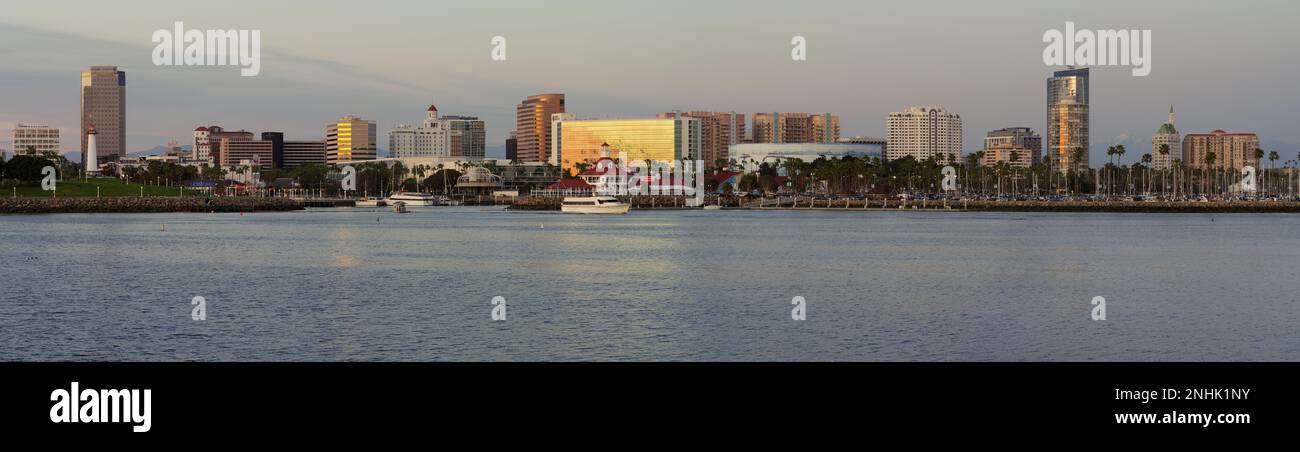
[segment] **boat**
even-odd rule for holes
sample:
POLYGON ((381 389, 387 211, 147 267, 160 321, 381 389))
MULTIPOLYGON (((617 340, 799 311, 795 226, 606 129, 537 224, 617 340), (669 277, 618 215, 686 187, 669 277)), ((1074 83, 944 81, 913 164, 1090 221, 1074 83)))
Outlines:
POLYGON ((721 210, 723 206, 717 205, 705 205, 704 207, 703 205, 703 210, 721 210))
POLYGON ((403 202, 409 207, 420 207, 439 206, 439 201, 435 196, 424 193, 402 192, 391 195, 387 200, 387 203, 392 204, 399 202, 403 202))
POLYGON ((593 214, 627 214, 630 208, 630 204, 624 203, 613 197, 607 196, 595 196, 593 197, 568 197, 564 198, 561 206, 561 212, 566 213, 593 214))
POLYGON ((382 207, 387 205, 386 200, 378 198, 369 197, 365 198, 356 200, 355 205, 357 207, 382 207))
POLYGON ((403 201, 397 201, 393 203, 393 208, 395 213, 408 213, 411 211, 407 208, 407 204, 403 201))

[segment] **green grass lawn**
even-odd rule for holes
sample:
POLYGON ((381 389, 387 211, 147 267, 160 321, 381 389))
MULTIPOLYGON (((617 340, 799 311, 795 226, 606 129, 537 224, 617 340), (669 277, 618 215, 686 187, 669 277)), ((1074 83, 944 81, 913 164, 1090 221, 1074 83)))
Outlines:
MULTIPOLYGON (((175 197, 181 195, 181 187, 176 187, 145 185, 127 183, 115 178, 95 178, 87 180, 79 179, 58 181, 56 185, 58 197, 96 197, 98 187, 98 195, 104 197, 117 197, 144 196, 164 196, 175 197)), ((25 185, 14 187, 6 187, 0 191, 0 196, 9 197, 16 195, 20 197, 53 197, 54 193, 42 190, 39 184, 25 185)), ((194 196, 197 192, 185 188, 184 196, 194 196)))

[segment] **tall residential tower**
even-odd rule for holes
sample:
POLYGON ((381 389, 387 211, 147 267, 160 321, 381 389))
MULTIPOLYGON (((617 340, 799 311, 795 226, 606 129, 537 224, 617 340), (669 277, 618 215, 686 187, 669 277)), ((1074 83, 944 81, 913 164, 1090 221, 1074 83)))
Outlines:
POLYGON ((552 147, 551 124, 552 115, 565 112, 565 95, 560 93, 549 93, 530 96, 517 106, 517 149, 518 159, 523 162, 545 162, 550 160, 549 154, 552 147))
POLYGON ((1047 104, 1047 157, 1053 170, 1063 173, 1071 169, 1080 170, 1088 168, 1088 158, 1090 138, 1089 99, 1089 73, 1087 68, 1073 68, 1055 72, 1053 76, 1047 80, 1046 100, 1047 104))
POLYGON ((943 108, 921 107, 913 106, 902 112, 889 113, 887 127, 888 131, 887 160, 893 160, 909 156, 919 161, 933 159, 937 162, 959 162, 962 156, 962 121, 959 115, 947 112, 943 108))

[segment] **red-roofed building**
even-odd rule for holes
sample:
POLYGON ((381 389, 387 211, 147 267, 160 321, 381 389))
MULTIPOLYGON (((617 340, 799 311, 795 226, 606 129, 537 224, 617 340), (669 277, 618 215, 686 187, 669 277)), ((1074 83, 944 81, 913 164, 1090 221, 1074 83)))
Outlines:
POLYGON ((548 186, 542 191, 534 194, 542 196, 571 196, 575 197, 592 196, 595 187, 580 179, 560 179, 562 180, 548 186))

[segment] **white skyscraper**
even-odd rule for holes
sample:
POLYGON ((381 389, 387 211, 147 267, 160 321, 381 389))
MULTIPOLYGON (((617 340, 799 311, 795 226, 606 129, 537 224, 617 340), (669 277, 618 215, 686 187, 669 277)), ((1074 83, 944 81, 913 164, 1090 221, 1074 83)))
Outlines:
POLYGON ((913 106, 902 112, 894 112, 889 115, 887 126, 888 130, 887 159, 892 160, 911 156, 920 162, 932 158, 939 162, 960 162, 962 157, 962 124, 960 115, 947 112, 941 108, 913 106))
POLYGON ((1175 113, 1172 105, 1169 112, 1168 122, 1162 125, 1152 139, 1152 168, 1156 170, 1164 170, 1172 168, 1172 161, 1177 158, 1181 158, 1182 152, 1182 142, 1181 137, 1175 126, 1175 113), (1167 154, 1161 152, 1161 145, 1168 145, 1168 150, 1167 154))
POLYGON ((428 109, 423 123, 418 127, 400 124, 389 132, 389 150, 392 157, 404 158, 417 157, 447 157, 459 154, 464 136, 464 132, 453 128, 453 120, 446 120, 439 118, 439 113, 436 106, 431 105, 428 109))

